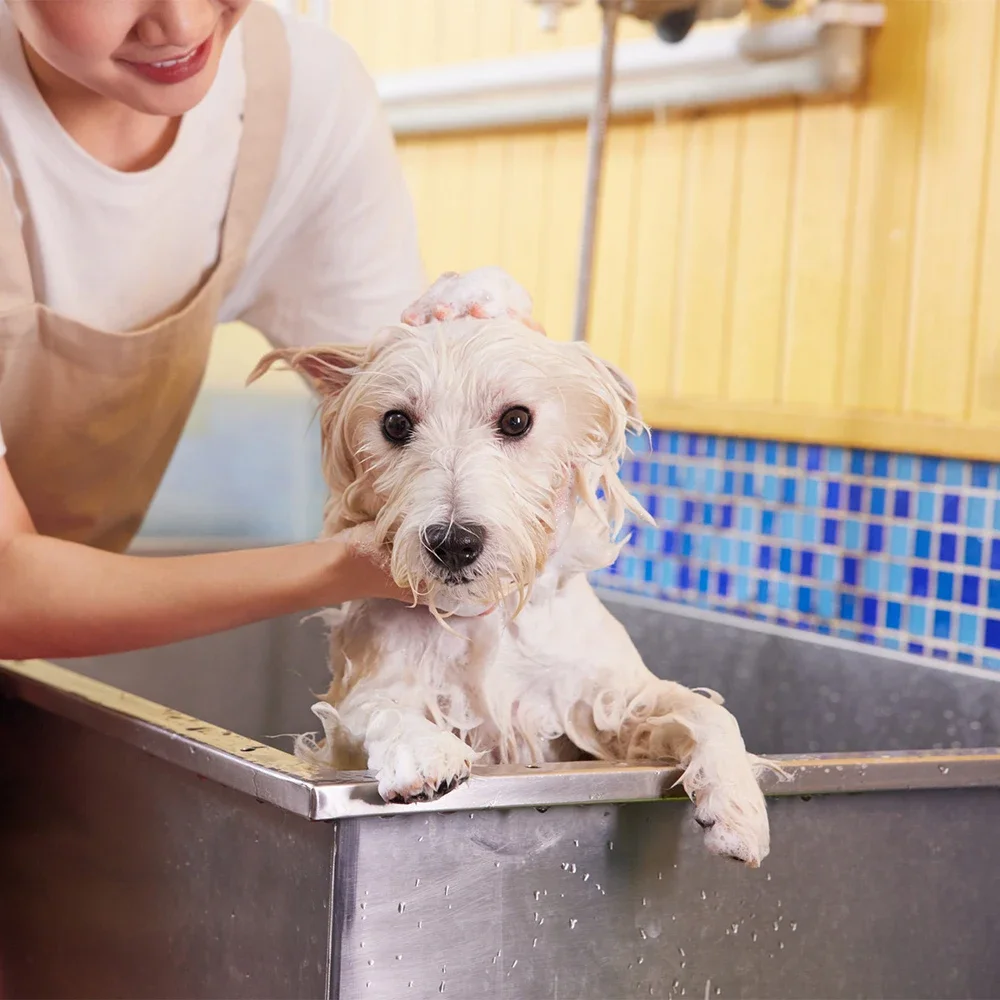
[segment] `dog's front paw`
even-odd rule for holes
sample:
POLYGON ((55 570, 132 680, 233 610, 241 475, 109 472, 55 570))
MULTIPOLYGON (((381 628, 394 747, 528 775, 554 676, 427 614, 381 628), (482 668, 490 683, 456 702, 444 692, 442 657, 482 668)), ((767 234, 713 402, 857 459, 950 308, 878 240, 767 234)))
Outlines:
POLYGON ((748 760, 728 762, 728 766, 720 766, 720 762, 695 757, 682 780, 695 808, 695 821, 705 830, 705 845, 711 853, 736 860, 757 869, 770 850, 769 824, 765 799, 748 760))
POLYGON ((385 751, 377 773, 379 792, 384 802, 407 803, 432 800, 446 793, 469 777, 475 753, 470 746, 450 732, 435 731, 428 734, 396 741, 385 751))

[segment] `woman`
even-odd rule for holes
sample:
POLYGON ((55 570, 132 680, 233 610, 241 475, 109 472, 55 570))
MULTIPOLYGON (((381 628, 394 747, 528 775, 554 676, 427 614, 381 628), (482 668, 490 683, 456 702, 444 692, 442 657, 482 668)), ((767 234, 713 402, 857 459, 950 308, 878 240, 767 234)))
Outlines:
POLYGON ((281 18, 270 6, 236 0, 0 0, 0 658, 90 655, 171 642, 282 614, 369 596, 407 597, 371 562, 336 541, 164 559, 143 559, 121 555, 141 524, 193 404, 206 364, 212 331, 219 321, 246 320, 278 345, 355 340, 398 318, 423 285, 412 209, 372 82, 347 44, 323 29, 281 18))

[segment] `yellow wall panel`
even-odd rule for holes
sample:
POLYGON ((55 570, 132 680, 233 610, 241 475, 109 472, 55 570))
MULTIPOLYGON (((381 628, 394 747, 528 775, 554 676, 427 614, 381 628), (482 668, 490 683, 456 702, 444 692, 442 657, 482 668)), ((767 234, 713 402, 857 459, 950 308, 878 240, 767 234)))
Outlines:
POLYGON ((624 294, 631 292, 631 325, 621 363, 632 376, 641 397, 661 398, 668 395, 672 367, 674 329, 670 319, 674 314, 677 278, 678 233, 690 126, 686 120, 653 122, 642 129, 642 144, 634 191, 635 230, 632 237, 633 243, 632 274, 624 294))
POLYGON ((932 4, 928 38, 926 87, 920 163, 909 338, 910 365, 904 393, 904 408, 916 415, 954 419, 965 417, 976 272, 980 239, 989 85, 993 55, 995 3, 990 0, 937 1, 932 4))
POLYGON ((786 277, 788 292, 784 329, 782 401, 825 411, 837 409, 840 376, 841 334, 854 164, 855 113, 848 104, 832 104, 803 110, 798 131, 790 251, 792 265, 786 277))
POLYGON ((731 345, 726 394, 731 400, 758 403, 775 403, 780 396, 789 255, 790 208, 795 191, 794 170, 799 112, 793 107, 763 108, 745 116, 742 154, 738 167, 739 194, 735 225, 734 270, 731 310, 731 345))
POLYGON ((701 116, 692 122, 688 144, 680 236, 678 287, 675 299, 675 324, 672 387, 678 397, 713 398, 719 396, 729 359, 728 328, 734 223, 735 187, 738 175, 737 166, 742 140, 742 116, 738 113, 723 113, 701 116))

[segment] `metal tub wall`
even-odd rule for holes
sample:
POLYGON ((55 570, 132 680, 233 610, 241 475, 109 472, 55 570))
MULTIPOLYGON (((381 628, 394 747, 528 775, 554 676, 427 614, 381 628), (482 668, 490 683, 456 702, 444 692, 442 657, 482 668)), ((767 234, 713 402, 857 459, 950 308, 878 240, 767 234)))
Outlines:
POLYGON ((285 755, 289 734, 311 727, 311 692, 325 688, 324 641, 318 623, 282 620, 160 650, 72 663, 73 670, 113 685, 101 693, 56 691, 56 681, 0 673, 6 758, 0 837, 3 977, 8 996, 377 997, 631 998, 636 997, 1000 997, 1000 960, 993 946, 1000 909, 1000 753, 986 749, 1000 744, 1000 683, 987 675, 702 615, 608 599, 654 671, 721 690, 754 751, 770 754, 827 753, 828 757, 790 763, 794 781, 771 787, 772 853, 759 872, 706 856, 686 802, 671 797, 669 770, 580 765, 481 774, 439 803, 387 809, 363 775, 322 781, 285 755), (127 691, 193 716, 146 710, 127 691), (937 747, 930 756, 897 752, 937 747))

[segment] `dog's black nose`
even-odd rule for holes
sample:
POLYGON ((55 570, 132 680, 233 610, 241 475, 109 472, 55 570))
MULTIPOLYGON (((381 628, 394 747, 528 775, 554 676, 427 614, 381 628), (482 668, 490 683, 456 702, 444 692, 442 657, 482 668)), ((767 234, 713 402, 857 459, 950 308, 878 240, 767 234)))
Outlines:
POLYGON ((424 533, 424 546, 437 562, 453 572, 457 572, 475 563, 483 551, 486 531, 480 526, 472 524, 467 525, 455 524, 436 524, 428 527, 424 533))

